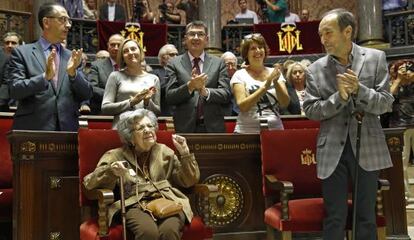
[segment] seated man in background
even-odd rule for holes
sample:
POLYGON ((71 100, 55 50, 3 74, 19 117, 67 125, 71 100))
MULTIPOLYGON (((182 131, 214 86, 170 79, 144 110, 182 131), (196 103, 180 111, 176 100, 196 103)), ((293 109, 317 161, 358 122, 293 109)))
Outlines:
MULTIPOLYGON (((237 58, 232 52, 228 51, 224 53, 223 53, 221 57, 224 61, 226 65, 229 81, 237 70, 237 58)), ((232 93, 231 99, 231 103, 224 105, 225 112, 225 116, 237 116, 240 111, 240 110, 234 99, 234 97, 232 93)))
POLYGON ((249 18, 253 19, 253 23, 256 24, 260 23, 259 22, 258 17, 256 13, 257 12, 252 11, 247 8, 247 0, 238 0, 238 3, 240 8, 240 12, 236 14, 235 19, 245 18, 249 18))
POLYGON ((109 58, 99 59, 93 62, 92 62, 90 71, 88 77, 88 79, 91 84, 93 88, 93 96, 90 101, 91 114, 97 115, 101 113, 102 98, 103 98, 105 88, 108 77, 111 72, 119 70, 116 60, 120 44, 121 44, 124 39, 124 37, 119 34, 113 34, 109 39, 107 45, 107 49, 109 53, 109 58))
POLYGON ((0 111, 9 111, 9 104, 15 105, 11 101, 9 94, 8 86, 6 78, 6 74, 5 72, 8 66, 8 62, 13 49, 19 46, 23 43, 22 38, 18 33, 14 32, 7 32, 3 37, 3 51, 0 55, 0 111))
POLYGON ((164 4, 159 5, 159 14, 158 18, 159 18, 158 22, 160 23, 173 24, 180 24, 181 22, 181 16, 177 11, 173 0, 166 0, 164 4))
POLYGON ((302 9, 300 17, 300 21, 303 22, 308 22, 309 20, 309 10, 307 9, 302 9))
POLYGON ((168 79, 166 73, 166 67, 168 63, 172 59, 178 55, 178 51, 174 45, 170 44, 166 44, 159 50, 158 57, 159 62, 161 66, 160 68, 157 68, 152 71, 152 73, 159 77, 160 82, 161 94, 161 99, 160 103, 161 107, 161 112, 160 116, 171 116, 172 114, 172 107, 168 105, 165 98, 166 92, 166 88, 168 83, 168 79))

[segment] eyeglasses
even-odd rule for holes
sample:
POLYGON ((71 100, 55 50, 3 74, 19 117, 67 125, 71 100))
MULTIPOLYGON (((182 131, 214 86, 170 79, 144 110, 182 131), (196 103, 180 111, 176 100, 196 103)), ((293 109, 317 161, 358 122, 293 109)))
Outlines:
POLYGON ((170 57, 174 57, 178 55, 178 53, 172 52, 174 53, 170 53, 166 54, 170 56, 170 57))
POLYGON ((147 125, 137 125, 135 129, 133 130, 136 132, 140 132, 140 133, 145 131, 147 128, 149 132, 150 131, 156 130, 155 129, 156 127, 154 125, 150 124, 145 124, 147 125))
POLYGON ((72 25, 72 20, 69 18, 65 16, 58 17, 54 16, 47 16, 47 18, 52 18, 57 19, 60 23, 64 24, 65 23, 70 23, 68 24, 72 25))
POLYGON ((259 33, 251 33, 253 34, 249 34, 245 36, 244 35, 244 39, 250 39, 263 38, 263 36, 259 33))
POLYGON ((204 32, 197 32, 192 31, 188 32, 185 34, 192 38, 194 38, 196 35, 200 38, 202 38, 206 36, 206 33, 204 32))

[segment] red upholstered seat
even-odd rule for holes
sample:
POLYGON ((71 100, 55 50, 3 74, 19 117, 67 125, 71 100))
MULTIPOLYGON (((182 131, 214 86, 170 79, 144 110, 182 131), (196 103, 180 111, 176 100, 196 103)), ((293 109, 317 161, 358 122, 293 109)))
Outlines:
MULTIPOLYGON (((80 183, 85 175, 86 175, 94 170, 101 156, 108 150, 122 146, 118 135, 115 130, 91 129, 79 129, 78 134, 79 167, 79 171, 80 183)), ((103 239, 114 240, 122 240, 122 225, 117 225, 109 227, 107 234, 99 236, 99 228, 98 221, 94 218, 83 222, 80 227, 80 240, 87 240, 103 239)), ((200 217, 194 217, 191 223, 185 226, 182 239, 189 240, 199 240, 211 238, 213 234, 212 229, 204 224, 200 217)), ((157 141, 165 144, 175 150, 171 136, 173 133, 169 131, 157 131, 157 141)), ((80 185, 80 206, 93 206, 97 205, 97 201, 88 200, 84 194, 80 185)))
POLYGON ((9 117, 5 117, 1 116, 0 119, 0 192, 4 192, 0 196, 0 221, 12 221, 12 199, 13 194, 12 183, 13 169, 10 152, 10 145, 8 141, 6 136, 7 132, 11 130, 13 120, 11 116, 9 117))
POLYGON ((306 119, 283 119, 283 123, 284 129, 296 129, 315 128, 319 128, 320 126, 320 122, 318 121, 306 119))
MULTIPOLYGON (((268 131, 262 131, 261 136, 263 192, 269 207, 265 210, 264 216, 264 220, 268 227, 268 231, 269 239, 272 239, 274 233, 271 229, 275 229, 282 232, 282 239, 291 239, 291 232, 317 232, 322 231, 324 213, 323 200, 321 197, 321 181, 317 178, 316 167, 316 146, 319 129, 291 129, 268 131)), ((380 212, 377 217, 378 239, 385 239, 385 218, 380 212)), ((351 229, 352 212, 348 213, 348 220, 347 229, 351 229)), ((352 204, 349 200, 349 210, 352 204)), ((381 201, 381 195, 377 198, 381 201)))

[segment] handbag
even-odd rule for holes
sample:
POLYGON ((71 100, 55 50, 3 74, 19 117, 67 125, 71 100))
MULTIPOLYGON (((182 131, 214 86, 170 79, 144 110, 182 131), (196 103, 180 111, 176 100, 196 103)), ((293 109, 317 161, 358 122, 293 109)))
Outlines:
POLYGON ((182 205, 175 202, 175 201, 162 197, 161 198, 155 199, 151 201, 149 201, 146 205, 146 209, 150 211, 157 218, 161 219, 169 217, 177 214, 181 212, 182 210, 182 205))

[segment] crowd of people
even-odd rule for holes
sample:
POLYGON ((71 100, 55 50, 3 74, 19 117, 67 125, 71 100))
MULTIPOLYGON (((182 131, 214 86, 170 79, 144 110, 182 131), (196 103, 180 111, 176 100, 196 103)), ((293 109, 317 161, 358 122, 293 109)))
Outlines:
MULTIPOLYGON (((191 220, 192 214, 186 198, 175 186, 191 186, 197 182, 200 174, 194 155, 190 153, 184 137, 173 135, 173 142, 178 151, 179 157, 171 149, 156 143, 157 116, 173 116, 176 133, 216 133, 225 132, 224 115, 237 115, 235 133, 259 133, 261 119, 266 119, 269 129, 283 129, 281 114, 300 114, 321 122, 317 153, 318 175, 322 182, 326 213, 324 225, 324 239, 343 239, 347 212, 348 182, 355 179, 355 174, 359 174, 361 194, 356 200, 358 204, 357 229, 359 237, 375 240, 375 203, 379 170, 392 166, 378 116, 394 109, 389 119, 390 126, 410 126, 414 122, 413 97, 414 62, 407 59, 390 64, 391 82, 388 76, 385 54, 381 51, 361 47, 354 43, 356 24, 354 16, 344 9, 336 9, 324 14, 319 26, 319 34, 327 55, 311 64, 307 58, 299 62, 291 60, 270 66, 264 65, 270 51, 265 39, 259 32, 244 36, 240 46, 241 64, 233 53, 225 52, 221 58, 205 52, 209 39, 208 28, 204 22, 195 20, 186 25, 184 41, 187 50, 179 55, 174 45, 168 44, 160 48, 158 57, 161 67, 150 71, 144 60, 144 51, 137 41, 114 34, 109 38, 106 51, 101 51, 88 72, 84 71, 82 48, 70 50, 63 45, 72 22, 67 10, 58 3, 45 3, 39 9, 38 18, 42 33, 37 42, 23 45, 19 34, 8 33, 3 37, 4 49, 1 72, 0 104, 3 111, 13 104, 17 105, 12 129, 27 130, 77 131, 80 112, 114 115, 113 128, 118 131, 124 144, 122 148, 107 152, 100 161, 95 171, 84 179, 85 188, 114 187, 118 176, 127 174, 134 185, 164 181, 168 183, 163 191, 168 198, 182 203, 183 212, 158 222, 147 211, 141 200, 149 201, 159 197, 158 191, 141 194, 127 210, 128 228, 136 235, 149 239, 156 239, 168 233, 178 239, 184 222, 191 220), (355 158, 356 124, 355 113, 364 113, 359 164, 355 158), (354 171, 356 163, 361 166, 358 172, 354 171), (170 159, 173 164, 167 164, 163 159, 170 159), (123 165, 124 155, 129 165, 123 165), (153 164, 159 164, 159 169, 152 168, 153 164)), ((124 17, 109 0, 105 10, 98 15, 112 21, 124 17)), ((272 12, 285 8, 283 14, 268 15, 275 19, 284 19, 287 7, 283 1, 264 0, 272 12)), ((407 131, 405 136, 406 146, 404 150, 405 162, 409 157, 414 134, 407 131)), ((141 17, 153 21, 151 11, 143 11, 141 17)), ((246 4, 246 0, 238 0, 241 7, 246 4)), ((243 14, 255 16, 250 11, 243 14)), ((302 12, 305 17, 310 12, 302 12)))

